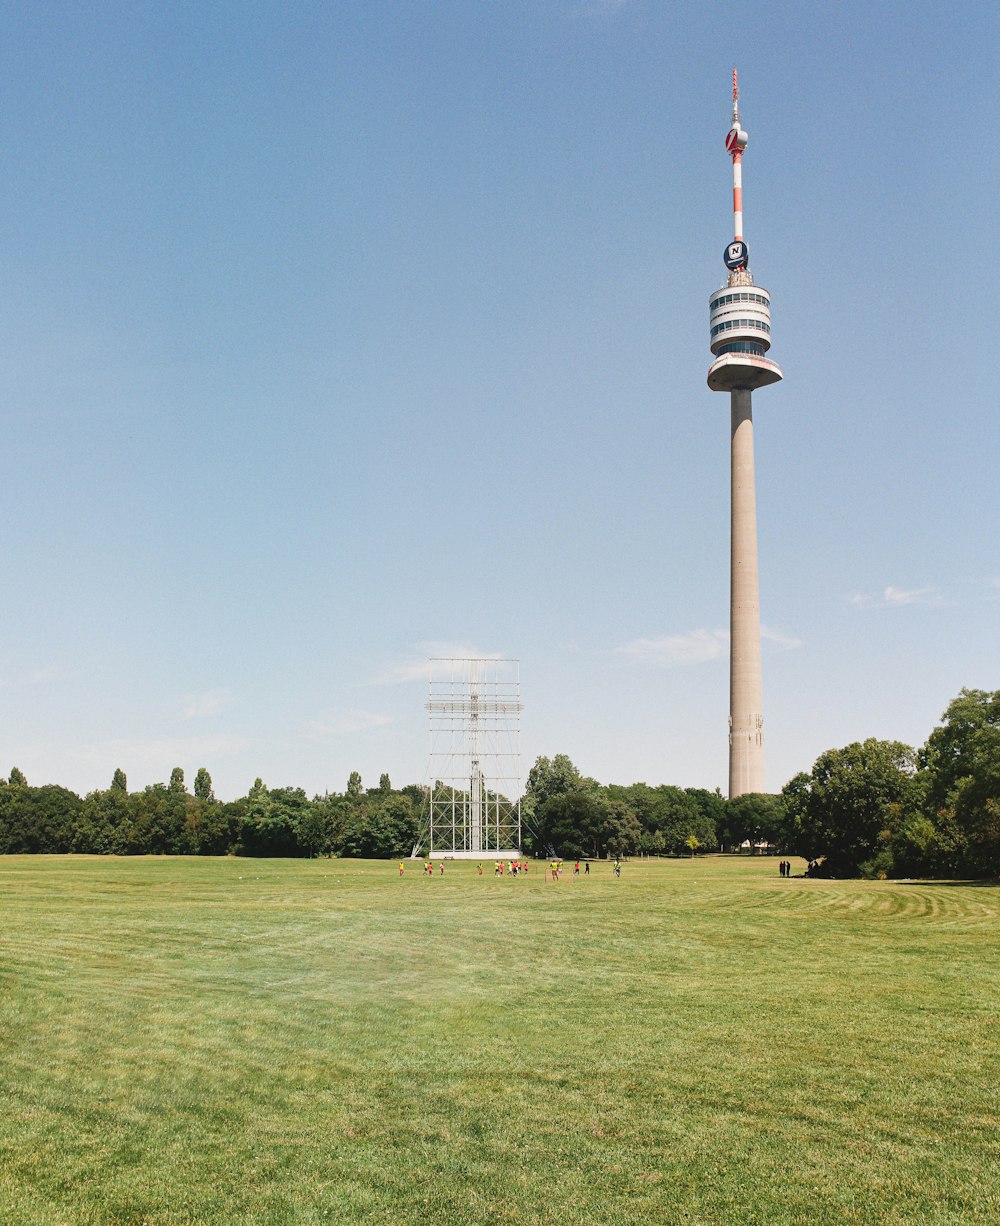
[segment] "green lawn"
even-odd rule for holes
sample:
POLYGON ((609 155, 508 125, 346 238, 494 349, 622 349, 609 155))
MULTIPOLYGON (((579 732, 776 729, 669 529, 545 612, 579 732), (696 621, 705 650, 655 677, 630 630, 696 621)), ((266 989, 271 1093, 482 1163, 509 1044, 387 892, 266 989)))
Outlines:
POLYGON ((415 866, 368 862, 0 857, 0 1223, 26 1223, 601 1223, 724 1226, 847 1223, 925 1226, 1000 1222, 1000 886, 779 880, 776 861, 726 858, 626 864, 620 881, 603 864, 590 879, 546 883, 541 865, 526 879, 496 881, 463 864, 427 881, 415 866))

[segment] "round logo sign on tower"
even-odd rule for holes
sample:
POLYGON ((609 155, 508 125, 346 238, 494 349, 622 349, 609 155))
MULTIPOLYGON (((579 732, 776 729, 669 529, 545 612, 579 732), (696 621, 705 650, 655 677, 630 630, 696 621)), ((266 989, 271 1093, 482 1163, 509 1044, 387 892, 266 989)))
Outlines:
POLYGON ((742 153, 748 143, 748 135, 742 128, 735 124, 728 133, 725 139, 725 147, 730 154, 742 153))
POLYGON ((724 251, 724 263, 729 270, 734 271, 748 266, 749 254, 747 244, 738 240, 730 243, 724 251))

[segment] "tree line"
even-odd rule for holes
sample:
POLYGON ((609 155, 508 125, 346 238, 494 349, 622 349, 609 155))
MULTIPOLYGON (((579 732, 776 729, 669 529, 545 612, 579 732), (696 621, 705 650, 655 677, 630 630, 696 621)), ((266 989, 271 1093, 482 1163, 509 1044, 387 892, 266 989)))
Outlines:
POLYGON ((807 857, 818 874, 831 876, 907 877, 918 876, 991 878, 1000 876, 1000 691, 963 689, 943 713, 942 720, 921 748, 872 738, 821 754, 810 772, 799 773, 777 794, 746 794, 730 800, 697 789, 603 786, 581 778, 567 758, 539 759, 530 775, 524 809, 543 845, 549 842, 566 855, 645 852, 655 854, 766 845, 770 851, 807 857))
POLYGON ((870 739, 821 754, 810 772, 798 774, 784 787, 781 798, 785 809, 785 841, 790 850, 821 861, 820 871, 831 876, 911 877, 916 876, 991 878, 1000 876, 1000 691, 963 689, 949 705, 925 744, 917 749, 899 742, 870 739))
MULTIPOLYGON (((824 752, 809 773, 799 773, 777 794, 748 794, 726 801, 717 790, 646 784, 604 785, 581 775, 568 756, 539 757, 530 771, 521 805, 525 851, 570 859, 634 854, 687 855, 746 847, 805 856, 830 876, 997 876, 1000 872, 1000 691, 961 690, 921 749, 875 738, 824 752)), ((0 784, 0 853, 164 854, 395 857, 426 849, 428 789, 415 783, 395 790, 384 773, 377 787, 365 789, 357 771, 350 774, 345 791, 309 797, 300 787, 268 788, 257 778, 246 796, 227 803, 215 799, 208 770, 199 768, 190 791, 179 766, 168 780, 129 793, 125 772, 116 769, 109 788, 80 796, 58 785, 31 787, 16 766, 0 784)))
POLYGON ((246 796, 227 803, 215 799, 210 772, 200 767, 189 792, 182 767, 173 769, 168 783, 154 783, 137 792, 129 792, 125 772, 116 768, 109 789, 93 791, 82 798, 58 784, 32 787, 16 767, 7 782, 0 780, 0 854, 40 853, 241 855, 287 857, 338 855, 376 858, 409 854, 420 836, 425 795, 419 784, 393 790, 388 775, 382 774, 378 787, 365 790, 359 773, 350 774, 345 792, 311 797, 298 787, 268 788, 258 777, 246 796))

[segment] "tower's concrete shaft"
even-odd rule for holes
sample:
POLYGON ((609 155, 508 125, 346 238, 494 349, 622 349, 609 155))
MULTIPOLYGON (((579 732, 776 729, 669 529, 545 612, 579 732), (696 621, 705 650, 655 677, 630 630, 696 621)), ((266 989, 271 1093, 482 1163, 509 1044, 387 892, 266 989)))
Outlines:
POLYGON ((764 757, 761 653, 753 431, 751 393, 748 388, 732 388, 731 393, 731 556, 729 797, 764 791, 764 757))

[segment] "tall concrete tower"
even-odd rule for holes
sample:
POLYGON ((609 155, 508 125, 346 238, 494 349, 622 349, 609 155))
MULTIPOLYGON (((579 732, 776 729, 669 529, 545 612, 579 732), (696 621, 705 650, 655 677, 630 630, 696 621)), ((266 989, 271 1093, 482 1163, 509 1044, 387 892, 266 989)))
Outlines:
POLYGON ((710 297, 710 343, 714 359, 707 376, 709 389, 731 394, 731 549, 729 797, 764 790, 764 746, 753 431, 751 391, 782 380, 782 370, 765 356, 770 347, 770 293, 754 283, 743 233, 742 186, 742 157, 749 138, 740 123, 737 69, 733 69, 732 124, 725 141, 733 166, 734 237, 725 250, 724 261, 729 271, 727 284, 710 297))

